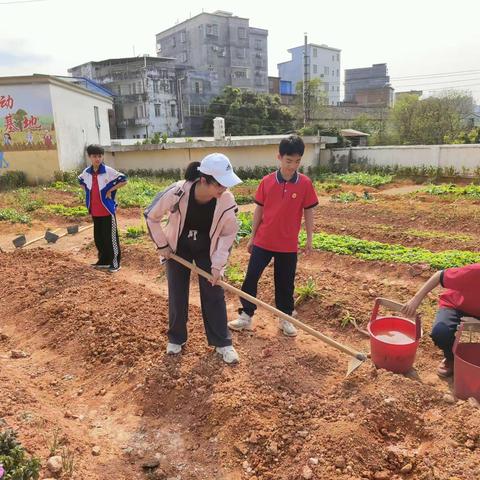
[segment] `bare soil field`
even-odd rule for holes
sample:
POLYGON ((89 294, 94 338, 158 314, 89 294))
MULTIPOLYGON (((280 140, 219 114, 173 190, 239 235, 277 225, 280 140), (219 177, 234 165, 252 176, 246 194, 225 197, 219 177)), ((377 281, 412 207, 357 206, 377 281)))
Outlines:
MULTIPOLYGON (((436 296, 431 294, 422 307, 424 333, 412 372, 404 376, 377 369, 368 361, 346 378, 347 356, 301 332, 295 339, 280 336, 275 319, 268 312, 257 311, 254 332, 234 333, 233 340, 242 360, 237 366, 226 366, 205 342, 196 280, 191 291, 190 336, 183 355, 173 358, 165 354, 168 302, 164 274, 152 245, 146 237, 128 244, 124 238, 122 270, 114 276, 90 268, 89 263, 95 260, 91 230, 63 238, 51 246, 42 241, 24 249, 13 251, 10 239, 21 231, 32 237, 46 228, 69 223, 65 218, 36 218, 31 227, 0 223, 0 382, 2 393, 0 424, 17 429, 23 445, 43 462, 42 478, 53 477, 44 466, 55 444, 74 457, 74 468, 59 478, 91 479, 249 480, 383 480, 477 480, 480 476, 480 409, 475 403, 454 399, 452 381, 439 379, 434 372, 441 357, 428 336, 436 306, 436 296)), ((367 261, 326 252, 315 252, 310 257, 299 256, 297 287, 314 280, 315 297, 298 304, 298 319, 356 350, 369 352, 369 340, 351 326, 350 318, 365 327, 377 295, 405 302, 434 271, 424 266, 367 261)), ((330 202, 326 195, 316 213, 316 230, 439 251, 451 248, 478 251, 478 206, 471 201, 451 201, 403 191, 401 195, 385 188, 372 192, 373 200, 346 204, 330 202), (406 232, 411 229, 443 232, 445 237, 420 238, 406 232), (464 233, 468 239, 447 236, 464 233)), ((268 267, 260 283, 259 298, 273 304, 273 271, 268 267)), ((118 215, 121 228, 140 224, 140 209, 122 209, 118 215)), ((245 239, 232 252, 230 263, 244 271, 248 262, 245 239)), ((234 318, 239 301, 227 293, 228 316, 234 318)))

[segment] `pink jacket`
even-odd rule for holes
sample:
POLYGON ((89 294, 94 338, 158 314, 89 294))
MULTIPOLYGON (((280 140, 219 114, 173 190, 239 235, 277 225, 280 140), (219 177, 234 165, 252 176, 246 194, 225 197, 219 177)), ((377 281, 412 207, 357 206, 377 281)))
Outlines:
MULTIPOLYGON (((151 205, 146 209, 144 214, 150 234, 159 249, 169 246, 175 252, 177 248, 178 239, 183 229, 187 211, 190 190, 194 182, 183 180, 175 183, 157 195, 151 205), (168 224, 162 228, 161 222, 168 211, 168 224)), ((211 245, 210 252, 212 267, 218 270, 223 274, 232 246, 239 228, 236 217, 238 207, 231 192, 226 190, 217 201, 210 232, 211 245)))

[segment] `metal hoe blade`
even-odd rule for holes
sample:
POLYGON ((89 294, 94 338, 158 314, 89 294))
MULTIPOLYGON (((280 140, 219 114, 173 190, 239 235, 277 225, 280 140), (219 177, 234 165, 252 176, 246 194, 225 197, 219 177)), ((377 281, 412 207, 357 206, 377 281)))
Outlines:
POLYGON ((365 357, 361 359, 353 357, 349 360, 348 364, 346 377, 347 377, 355 370, 363 364, 363 363, 367 358, 365 357))
POLYGON ((47 230, 44 237, 47 242, 50 243, 56 243, 59 237, 58 235, 48 230, 47 230))
POLYGON ((23 234, 19 236, 12 240, 12 242, 16 248, 21 248, 26 242, 26 238, 23 234))

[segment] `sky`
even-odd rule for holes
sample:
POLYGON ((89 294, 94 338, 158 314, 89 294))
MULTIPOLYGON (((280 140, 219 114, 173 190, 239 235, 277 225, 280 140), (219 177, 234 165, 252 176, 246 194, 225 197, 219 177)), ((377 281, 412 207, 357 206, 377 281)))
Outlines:
POLYGON ((182 0, 177 2, 156 0, 81 0, 0 0, 0 76, 43 74, 68 75, 68 68, 93 60, 145 54, 155 55, 155 34, 204 11, 226 10, 238 16, 250 19, 250 26, 268 29, 269 75, 278 75, 277 63, 289 60, 288 49, 303 44, 304 33, 308 34, 309 42, 327 45, 341 49, 342 83, 344 69, 370 66, 375 63, 387 63, 392 85, 398 91, 421 89, 430 94, 438 93, 447 88, 469 90, 480 104, 480 0, 360 0, 326 1, 322 0, 284 3, 254 0, 233 1, 227 0, 182 0))

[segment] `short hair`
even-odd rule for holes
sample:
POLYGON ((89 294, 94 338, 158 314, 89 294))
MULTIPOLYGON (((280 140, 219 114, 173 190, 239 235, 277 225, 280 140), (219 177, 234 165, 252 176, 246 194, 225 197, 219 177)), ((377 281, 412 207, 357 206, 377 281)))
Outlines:
POLYGON ((297 154, 303 156, 305 148, 305 145, 301 137, 297 135, 290 135, 289 137, 282 139, 279 145, 279 152, 280 156, 297 154))
POLYGON ((93 155, 104 155, 104 148, 99 145, 91 144, 86 149, 88 156, 93 155))

